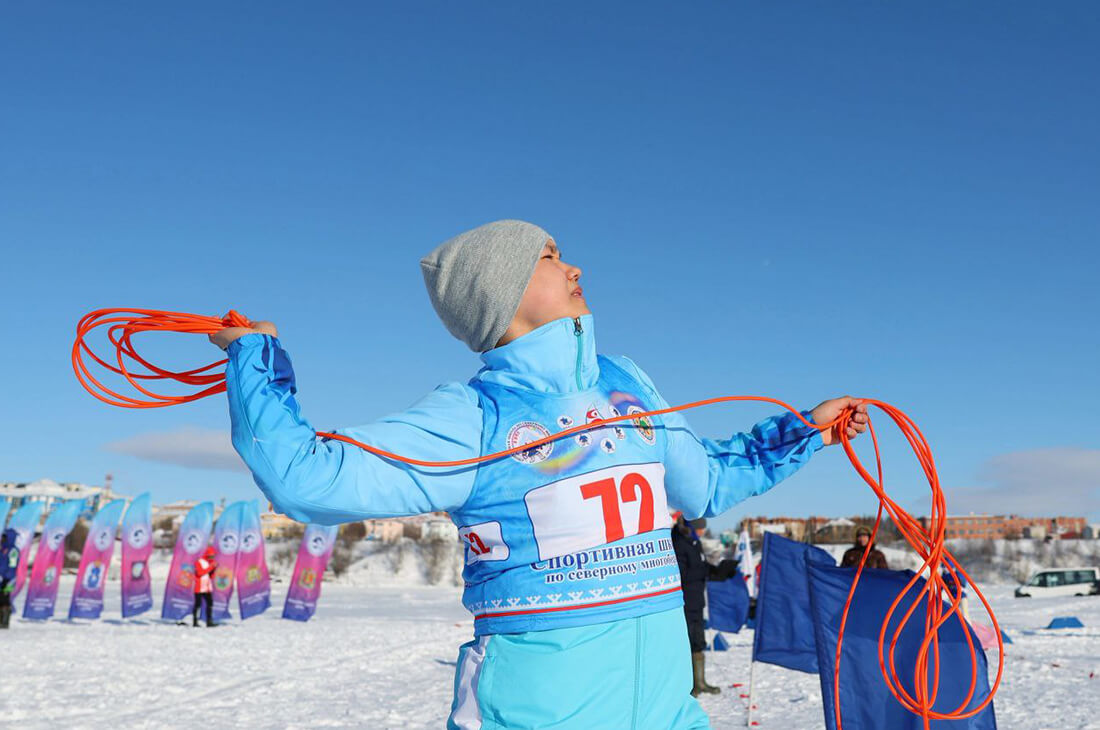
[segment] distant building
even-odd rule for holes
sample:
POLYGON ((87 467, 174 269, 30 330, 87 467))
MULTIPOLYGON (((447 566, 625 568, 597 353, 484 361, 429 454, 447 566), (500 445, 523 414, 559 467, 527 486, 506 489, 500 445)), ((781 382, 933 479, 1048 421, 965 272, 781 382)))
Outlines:
POLYGON ((130 499, 112 491, 109 476, 104 486, 97 486, 74 482, 59 482, 44 478, 33 482, 25 483, 10 482, 0 483, 0 499, 5 499, 11 503, 13 510, 27 503, 40 502, 45 505, 44 514, 48 513, 58 504, 67 500, 80 499, 85 500, 85 509, 81 516, 90 517, 104 505, 114 499, 130 499))
POLYGON ((173 526, 178 527, 188 512, 200 502, 193 500, 179 500, 168 504, 152 506, 152 517, 154 525, 166 519, 171 519, 173 526))
POLYGON ((1096 540, 1100 538, 1100 524, 1088 524, 1082 529, 1081 534, 1082 539, 1096 540))
POLYGON ((261 514, 261 531, 265 539, 273 539, 282 537, 302 526, 302 524, 282 514, 268 511, 261 514))
MULTIPOLYGON (((946 517, 945 532, 948 539, 1014 539, 1021 538, 1042 539, 1049 536, 1070 539, 1080 537, 1086 526, 1086 519, 1082 517, 1023 517, 1016 515, 983 515, 972 514, 950 516, 946 517)), ((930 522, 929 518, 923 516, 920 520, 923 527, 928 530, 930 522)))
POLYGON ((408 523, 399 519, 369 519, 364 521, 366 532, 365 539, 372 540, 378 540, 387 543, 396 542, 405 536, 408 523))

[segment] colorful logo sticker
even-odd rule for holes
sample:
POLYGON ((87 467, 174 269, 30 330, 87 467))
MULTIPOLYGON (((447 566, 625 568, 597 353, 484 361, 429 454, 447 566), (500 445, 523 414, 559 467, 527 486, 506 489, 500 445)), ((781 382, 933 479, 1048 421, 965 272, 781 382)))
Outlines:
MULTIPOLYGON (((626 438, 625 429, 616 424, 613 427, 616 438, 623 441, 626 438)), ((612 418, 618 417, 622 415, 618 409, 613 405, 609 405, 609 411, 612 418)))
POLYGON ((562 429, 567 429, 572 426, 574 422, 572 418, 566 415, 558 416, 557 422, 558 426, 562 429))
POLYGON ((591 443, 591 435, 587 432, 578 433, 574 438, 577 444, 583 448, 588 447, 591 443))
POLYGON ((601 449, 606 453, 610 454, 615 451, 616 447, 615 443, 609 438, 604 438, 601 443, 601 449))
MULTIPOLYGON (((541 424, 531 421, 523 421, 512 426, 507 435, 507 449, 515 448, 550 436, 550 432, 541 424)), ((511 457, 524 464, 535 464, 543 461, 549 457, 553 449, 553 442, 549 442, 539 446, 515 453, 511 457)))
MULTIPOLYGON (((650 418, 646 416, 642 416, 631 420, 636 425, 636 432, 644 441, 650 445, 654 445, 656 441, 655 429, 650 418)), ((628 407, 627 414, 630 415, 638 413, 644 413, 644 409, 632 405, 628 407)))

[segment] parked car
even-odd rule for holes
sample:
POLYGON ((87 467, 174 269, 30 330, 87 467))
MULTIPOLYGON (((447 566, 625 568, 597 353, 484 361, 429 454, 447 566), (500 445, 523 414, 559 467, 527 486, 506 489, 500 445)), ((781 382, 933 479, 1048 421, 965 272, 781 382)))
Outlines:
POLYGON ((1015 590, 1016 597, 1081 596, 1100 593, 1100 568, 1094 567, 1067 569, 1045 569, 1034 573, 1025 584, 1015 590))

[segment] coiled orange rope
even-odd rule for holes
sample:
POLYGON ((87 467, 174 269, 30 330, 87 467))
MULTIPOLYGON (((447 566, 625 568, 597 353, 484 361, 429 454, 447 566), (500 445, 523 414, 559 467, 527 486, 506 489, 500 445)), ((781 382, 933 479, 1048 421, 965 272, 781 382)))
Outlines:
MULTIPOLYGON (((916 424, 902 411, 880 400, 864 399, 865 404, 876 407, 892 419, 913 450, 928 481, 933 501, 927 529, 885 493, 880 447, 872 424, 867 418, 876 460, 876 474, 870 474, 854 451, 846 429, 854 411, 847 410, 831 423, 813 424, 795 408, 777 399, 757 396, 723 396, 652 411, 596 420, 504 451, 461 460, 429 461, 402 456, 335 433, 317 432, 318 437, 343 441, 389 460, 424 467, 460 467, 499 459, 587 430, 599 428, 621 421, 655 416, 723 402, 752 401, 771 403, 793 412, 806 426, 822 430, 833 429, 853 466, 880 500, 876 521, 850 589, 839 628, 834 681, 835 717, 838 730, 842 727, 839 692, 841 654, 849 610, 867 558, 885 510, 911 547, 923 560, 921 568, 891 604, 879 634, 879 661, 882 675, 891 692, 903 706, 923 718, 925 729, 932 720, 964 719, 976 715, 991 703, 1001 681, 1004 665, 1002 632, 987 600, 945 545, 946 504, 929 445, 916 424), (971 655, 971 675, 968 693, 958 707, 950 711, 934 711, 939 684, 939 629, 953 618, 961 624, 971 655), (999 642, 997 675, 988 696, 975 707, 967 711, 977 686, 977 650, 960 610, 963 580, 971 585, 992 622, 999 642), (912 673, 914 692, 907 691, 899 679, 895 653, 899 637, 922 603, 924 607, 924 637, 912 673), (900 602, 923 576, 927 579, 912 604, 903 610, 900 602), (891 619, 901 609, 903 615, 885 647, 891 619), (949 586, 944 576, 950 575, 954 586, 949 586)), ((249 320, 232 310, 223 318, 143 309, 101 309, 85 315, 79 322, 72 352, 73 370, 84 387, 95 397, 112 405, 134 408, 155 408, 194 401, 227 390, 223 372, 218 369, 228 361, 223 359, 193 370, 173 371, 153 365, 136 352, 131 338, 138 332, 174 332, 212 335, 227 327, 251 327, 249 320), (85 354, 100 366, 124 378, 142 397, 127 396, 113 390, 94 377, 84 359, 85 354), (107 327, 107 336, 115 349, 115 366, 94 353, 85 338, 98 327, 107 327), (157 394, 141 384, 152 381, 168 381, 201 388, 186 395, 157 394)))

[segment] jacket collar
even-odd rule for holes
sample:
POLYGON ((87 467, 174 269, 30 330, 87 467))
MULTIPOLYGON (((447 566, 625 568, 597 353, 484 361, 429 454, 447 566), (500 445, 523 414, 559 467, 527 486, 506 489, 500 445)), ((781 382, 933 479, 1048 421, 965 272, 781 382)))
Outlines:
POLYGON ((554 394, 578 392, 594 387, 599 377, 594 332, 593 316, 589 314, 578 318, 563 318, 552 321, 504 345, 480 354, 484 366, 474 378, 478 381, 505 387, 554 394))

